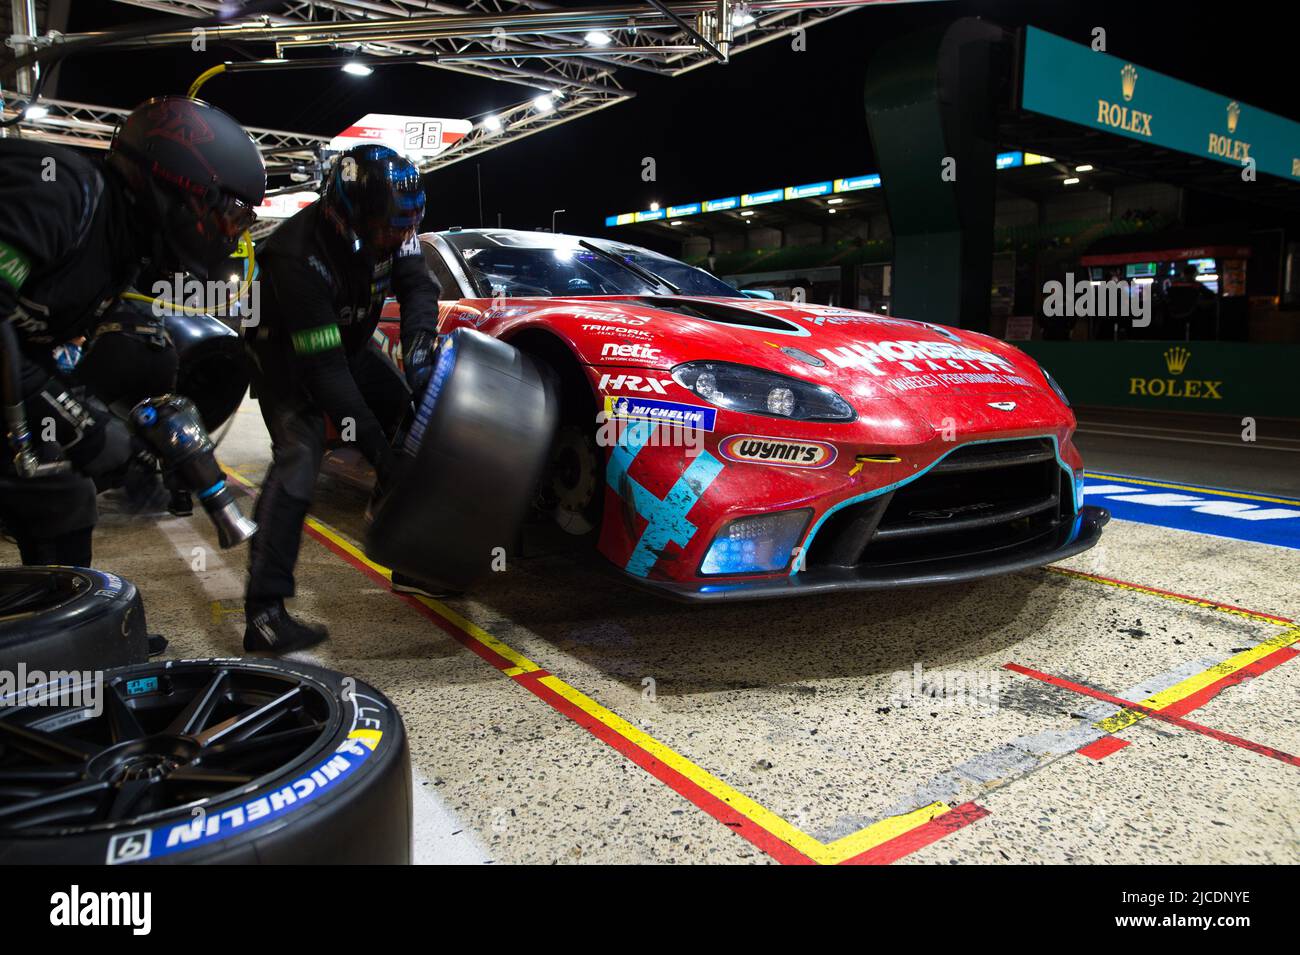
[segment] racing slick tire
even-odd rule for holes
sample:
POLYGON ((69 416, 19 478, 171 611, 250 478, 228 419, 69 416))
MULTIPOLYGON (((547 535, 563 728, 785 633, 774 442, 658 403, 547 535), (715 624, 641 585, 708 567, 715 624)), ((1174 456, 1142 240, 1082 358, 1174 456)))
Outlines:
POLYGON ((141 662, 149 657, 144 607, 135 585, 111 574, 87 568, 25 566, 0 569, 0 670, 7 674, 59 671, 101 670, 141 662))
POLYGON ((414 417, 400 440, 394 472, 373 500, 365 548, 371 558, 437 589, 462 591, 493 568, 516 544, 548 458, 560 411, 559 389, 549 368, 513 346, 463 327, 441 339, 431 380, 417 401, 414 417))
POLYGON ((155 662, 110 670, 100 683, 101 707, 71 696, 0 707, 0 777, 23 782, 0 789, 0 864, 408 864, 411 856, 411 776, 407 738, 398 712, 380 692, 353 677, 295 661, 220 659, 155 662))
POLYGON ((236 411, 248 389, 250 380, 241 336, 221 321, 209 315, 175 313, 165 316, 166 329, 177 351, 179 362, 176 391, 192 400, 198 409, 206 430, 212 434, 236 411))

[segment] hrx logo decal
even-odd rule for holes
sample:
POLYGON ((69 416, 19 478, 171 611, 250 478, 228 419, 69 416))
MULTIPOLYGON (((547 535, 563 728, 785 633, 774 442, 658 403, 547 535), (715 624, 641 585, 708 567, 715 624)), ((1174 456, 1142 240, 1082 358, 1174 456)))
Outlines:
POLYGON ((803 441, 743 434, 729 437, 720 442, 719 449, 723 456, 732 461, 768 464, 780 466, 818 469, 830 465, 837 458, 837 449, 831 444, 815 441, 803 441))
POLYGON ((668 381, 639 376, 603 374, 598 385, 601 391, 626 391, 667 395, 667 387, 668 381))

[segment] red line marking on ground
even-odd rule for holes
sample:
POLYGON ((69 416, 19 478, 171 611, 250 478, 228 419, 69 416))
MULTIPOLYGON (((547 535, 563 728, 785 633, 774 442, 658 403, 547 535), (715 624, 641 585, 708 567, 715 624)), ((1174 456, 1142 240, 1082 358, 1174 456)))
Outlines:
POLYGON ((913 829, 845 861, 840 865, 883 865, 890 864, 988 815, 989 811, 972 802, 967 802, 913 829))
POLYGON ((1129 742, 1112 735, 1108 735, 1080 748, 1075 752, 1079 754, 1098 761, 1129 745, 1129 742))
POLYGON ((1124 700, 1105 692, 1010 662, 1003 665, 1005 669, 1078 693, 1108 702, 1118 707, 1134 710, 1154 719, 1160 720, 1283 762, 1300 767, 1300 758, 1268 746, 1251 741, 1133 702, 1124 700))
POLYGON ((536 680, 553 675, 547 670, 539 668, 533 671, 528 671, 517 674, 513 677, 516 681, 536 680))
MULTIPOLYGON (((726 803, 577 707, 537 679, 515 679, 516 682, 596 737, 610 746, 693 804, 778 861, 784 864, 816 864, 813 860, 754 823, 726 803)), ((393 593, 431 620, 450 636, 500 670, 510 669, 514 664, 470 637, 413 597, 393 593)), ((387 587, 390 583, 384 576, 362 562, 309 525, 304 525, 304 531, 331 551, 381 585, 387 587)))
POLYGON ((1300 651, 1292 647, 1283 647, 1245 666, 1202 689, 1163 708, 1161 712, 1171 716, 1180 717, 1204 705, 1228 687, 1236 685, 1258 676, 1295 657, 1300 655, 1300 651))
POLYGON ((756 824, 721 800, 662 762, 634 743, 574 705, 539 681, 518 681, 523 686, 593 735, 610 746, 693 804, 781 863, 812 865, 816 862, 756 824))
POLYGON ((1241 607, 1202 597, 1198 597, 1156 587, 1088 572, 1076 571, 1065 568, 1056 568, 1057 572, 1065 576, 1077 576, 1085 579, 1090 578, 1121 586, 1136 588, 1153 593, 1195 602, 1224 610, 1235 611, 1274 621, 1280 624, 1291 624, 1296 622, 1290 618, 1241 607))

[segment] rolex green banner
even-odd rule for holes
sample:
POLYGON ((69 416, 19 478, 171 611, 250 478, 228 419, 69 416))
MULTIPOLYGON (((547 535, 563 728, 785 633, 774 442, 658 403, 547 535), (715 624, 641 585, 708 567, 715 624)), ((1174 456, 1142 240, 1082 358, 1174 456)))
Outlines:
POLYGON ((1300 179, 1300 124, 1241 102, 1029 26, 1026 31, 1021 103, 1024 109, 1244 168, 1246 159, 1253 159, 1258 171, 1293 180, 1300 179))
POLYGON ((1266 345, 1209 341, 1179 342, 1073 342, 1037 341, 1015 343, 1053 373, 1075 406, 1128 407, 1271 417, 1300 418, 1300 381, 1295 370, 1300 367, 1300 345, 1266 345))

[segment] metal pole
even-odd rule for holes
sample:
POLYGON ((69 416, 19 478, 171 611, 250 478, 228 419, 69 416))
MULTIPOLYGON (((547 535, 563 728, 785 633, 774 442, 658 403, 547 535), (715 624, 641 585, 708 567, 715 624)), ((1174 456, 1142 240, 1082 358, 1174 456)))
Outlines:
MULTIPOLYGON (((14 36, 36 36, 36 25, 34 0, 11 0, 11 21, 14 36)), ((16 73, 13 91, 19 94, 24 102, 30 102, 38 75, 39 65, 34 64, 20 68, 16 73)), ((22 57, 35 49, 33 44, 14 42, 13 47, 14 57, 22 57)), ((0 127, 0 137, 14 136, 18 135, 16 127, 0 127)))
MULTIPOLYGON (((34 0, 11 0, 11 16, 14 36, 34 37, 37 31, 34 0)), ((41 69, 37 63, 19 68, 15 78, 15 90, 29 100, 41 69)), ((21 57, 32 51, 34 47, 31 43, 14 43, 14 57, 21 57)))
POLYGON ((564 209, 558 209, 552 211, 552 226, 551 230, 552 234, 556 234, 556 223, 557 215, 566 211, 568 211, 564 209))

